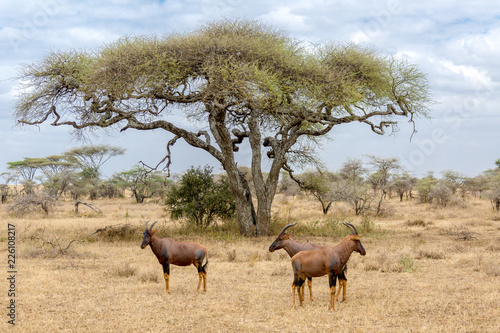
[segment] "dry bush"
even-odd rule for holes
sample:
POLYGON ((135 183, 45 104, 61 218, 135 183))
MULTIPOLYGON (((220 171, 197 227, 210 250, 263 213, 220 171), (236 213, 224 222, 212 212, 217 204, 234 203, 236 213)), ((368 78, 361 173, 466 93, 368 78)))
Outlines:
POLYGON ((457 239, 458 240, 463 240, 467 241, 471 240, 476 239, 475 235, 479 235, 479 233, 470 231, 467 227, 463 226, 455 226, 453 227, 443 231, 443 235, 451 236, 457 239))
POLYGON ((47 193, 42 192, 40 193, 34 193, 26 195, 18 195, 14 201, 14 202, 9 205, 8 209, 11 215, 17 217, 22 217, 32 215, 39 215, 41 212, 47 215, 51 212, 53 212, 56 205, 56 197, 47 193))
POLYGON ((101 241, 110 242, 123 241, 128 242, 133 241, 137 241, 139 235, 142 231, 140 227, 134 226, 130 224, 119 224, 115 225, 109 225, 98 229, 93 233, 86 238, 90 241, 101 241))
POLYGON ((443 253, 434 251, 425 250, 421 250, 417 252, 416 259, 435 259, 433 260, 445 259, 445 255, 443 253))
POLYGON ((71 246, 76 242, 78 242, 78 234, 73 238, 71 238, 66 235, 54 235, 53 233, 47 232, 45 228, 39 228, 28 234, 28 229, 24 229, 26 233, 22 236, 22 240, 26 242, 26 246, 22 256, 34 258, 38 257, 45 258, 70 257, 77 257, 84 254, 79 253, 71 246))
POLYGON ((424 227, 430 224, 421 219, 416 219, 414 220, 409 220, 404 224, 411 227, 413 226, 424 227))
POLYGON ((234 249, 232 250, 227 252, 227 260, 228 262, 232 262, 236 261, 237 253, 236 254, 236 249, 234 249))

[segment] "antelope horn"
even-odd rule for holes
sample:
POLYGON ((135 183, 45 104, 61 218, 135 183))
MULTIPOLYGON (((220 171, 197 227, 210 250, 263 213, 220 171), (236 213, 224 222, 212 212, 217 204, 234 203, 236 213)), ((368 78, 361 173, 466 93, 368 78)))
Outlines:
POLYGON ((297 222, 293 224, 289 224, 285 226, 283 226, 285 227, 281 230, 280 235, 282 234, 289 228, 296 225, 298 222, 297 222))
POLYGON ((150 220, 146 221, 145 225, 145 229, 148 229, 148 225, 149 221, 150 220))
POLYGON ((351 231, 351 234, 354 235, 358 235, 358 233, 356 227, 350 223, 347 223, 343 222, 344 225, 348 227, 351 231))
POLYGON ((153 226, 159 221, 157 219, 156 221, 152 223, 152 224, 149 228, 149 230, 152 230, 153 226))

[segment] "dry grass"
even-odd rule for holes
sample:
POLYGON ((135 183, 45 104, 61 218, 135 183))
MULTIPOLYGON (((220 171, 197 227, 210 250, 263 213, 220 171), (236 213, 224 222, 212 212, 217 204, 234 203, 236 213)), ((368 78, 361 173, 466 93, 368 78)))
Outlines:
MULTIPOLYGON (((302 241, 310 240, 319 244, 337 244, 343 234, 327 234, 336 232, 336 222, 346 220, 362 227, 366 232, 363 243, 368 255, 361 257, 355 252, 349 260, 347 301, 336 305, 337 312, 328 312, 328 277, 315 278, 313 282, 314 304, 295 309, 291 309, 291 292, 292 272, 289 258, 282 250, 270 254, 267 249, 274 237, 242 238, 228 228, 202 236, 190 234, 169 220, 161 206, 151 203, 138 205, 126 199, 94 202, 105 214, 100 216, 82 208, 79 216, 73 216, 71 201, 59 206, 55 215, 25 219, 12 218, 0 211, 5 230, 0 234, 2 256, 7 259, 6 223, 14 223, 17 230, 18 278, 16 282, 17 326, 11 331, 28 332, 80 332, 84 331, 125 332, 199 331, 222 332, 500 332, 500 225, 488 202, 475 201, 464 208, 435 208, 410 202, 388 201, 385 217, 364 219, 351 215, 347 206, 338 205, 324 218, 318 204, 305 198, 277 198, 275 202, 273 231, 279 230, 288 221, 302 221, 293 238, 302 241), (149 249, 140 250, 141 236, 137 233, 148 219, 160 221, 160 236, 172 235, 178 240, 194 240, 202 243, 209 249, 208 290, 207 294, 195 294, 198 276, 194 267, 171 267, 171 295, 166 295, 161 267, 149 249), (463 230, 476 237, 466 240, 460 237, 463 230)), ((1 278, 0 289, 3 310, 8 299, 6 278, 1 278)), ((8 326, 4 314, 0 330, 8 326)))

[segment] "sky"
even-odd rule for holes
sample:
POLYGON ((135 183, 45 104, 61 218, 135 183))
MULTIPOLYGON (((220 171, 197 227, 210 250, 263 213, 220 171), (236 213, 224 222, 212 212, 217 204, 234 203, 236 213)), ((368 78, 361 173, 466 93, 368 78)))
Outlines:
MULTIPOLYGON (((100 132, 83 142, 75 140, 69 127, 35 126, 17 127, 13 115, 19 83, 16 78, 22 65, 37 62, 48 52, 71 50, 97 50, 123 36, 161 34, 192 31, 204 23, 225 18, 241 18, 258 20, 288 32, 291 37, 311 45, 335 41, 358 43, 377 49, 380 53, 406 59, 427 73, 431 91, 430 119, 420 118, 416 120, 416 133, 412 136, 412 127, 404 117, 400 121, 400 131, 394 135, 379 136, 360 123, 337 126, 317 150, 323 165, 331 171, 337 171, 348 158, 364 158, 368 155, 399 159, 406 171, 420 178, 432 170, 438 177, 444 170, 453 170, 468 176, 474 176, 495 166, 494 162, 500 158, 500 1, 458 1, 440 0, 400 1, 394 0, 382 1, 352 0, 328 1, 218 0, 214 1, 128 0, 71 1, 67 0, 1 0, 0 5, 0 173, 7 171, 7 162, 22 160, 26 157, 43 157, 60 153, 84 144, 107 144, 126 148, 126 154, 107 161, 102 170, 106 176, 129 169, 140 161, 153 166, 164 157, 166 144, 172 136, 164 131, 111 133, 100 132)), ((179 142, 173 148, 172 172, 180 173, 192 166, 214 165, 214 172, 221 172, 221 166, 205 152, 179 142)), ((242 149, 239 157, 240 165, 249 165, 249 149, 242 149)))

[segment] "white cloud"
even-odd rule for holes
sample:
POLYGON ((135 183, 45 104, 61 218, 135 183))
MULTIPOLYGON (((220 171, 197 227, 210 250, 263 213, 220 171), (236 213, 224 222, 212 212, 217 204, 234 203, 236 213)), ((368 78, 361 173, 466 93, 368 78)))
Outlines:
POLYGON ((294 31, 297 30, 301 30, 308 29, 305 23, 305 17, 292 13, 292 8, 283 6, 273 10, 267 14, 261 16, 260 18, 267 22, 271 22, 276 25, 283 28, 294 31))

